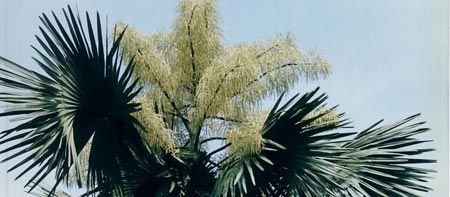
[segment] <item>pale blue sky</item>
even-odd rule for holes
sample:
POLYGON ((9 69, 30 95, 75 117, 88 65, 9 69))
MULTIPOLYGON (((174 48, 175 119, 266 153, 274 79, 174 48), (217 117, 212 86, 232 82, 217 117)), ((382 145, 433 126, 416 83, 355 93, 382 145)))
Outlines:
MULTIPOLYGON (((224 31, 224 42, 229 45, 241 42, 250 42, 269 38, 275 34, 289 31, 295 34, 299 46, 305 49, 319 49, 332 64, 334 73, 328 79, 295 87, 293 93, 308 91, 319 85, 330 96, 329 104, 340 104, 339 110, 345 112, 352 121, 355 130, 362 130, 383 117, 389 123, 419 112, 423 113, 419 120, 427 120, 427 126, 433 129, 427 134, 422 135, 423 138, 436 140, 427 145, 439 149, 425 157, 437 159, 439 163, 426 166, 438 171, 429 185, 436 190, 424 196, 448 196, 448 33, 447 0, 383 0, 371 1, 349 0, 285 0, 271 1, 267 0, 235 1, 218 0, 224 31)), ((175 11, 176 1, 158 0, 134 1, 130 0, 124 1, 88 0, 78 1, 44 0, 36 1, 14 0, 0 0, 0 55, 30 67, 35 65, 30 56, 35 54, 28 45, 35 44, 34 36, 38 31, 40 13, 55 10, 61 15, 60 9, 68 4, 77 5, 80 10, 98 11, 109 16, 109 26, 120 20, 149 32, 161 29, 169 30, 175 11)), ((2 163, 0 167, 0 196, 25 196, 21 186, 24 180, 13 181, 13 174, 6 175, 6 169, 13 163, 2 163)), ((9 123, 0 119, 0 130, 7 128, 9 123)))

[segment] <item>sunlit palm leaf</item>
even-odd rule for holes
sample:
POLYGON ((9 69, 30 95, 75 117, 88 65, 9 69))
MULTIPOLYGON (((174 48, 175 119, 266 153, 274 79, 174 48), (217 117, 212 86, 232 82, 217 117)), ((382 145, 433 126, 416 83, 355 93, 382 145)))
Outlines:
POLYGON ((35 189, 34 191, 30 193, 32 195, 38 197, 72 197, 71 195, 66 192, 62 190, 57 189, 54 191, 52 191, 53 188, 54 187, 43 182, 41 182, 35 189))
POLYGON ((420 140, 414 137, 429 130, 430 129, 421 127, 425 122, 421 122, 412 124, 410 122, 419 116, 418 114, 392 124, 376 128, 381 122, 380 121, 360 133, 352 140, 344 144, 343 147, 352 150, 345 154, 349 159, 345 165, 357 172, 354 175, 360 187, 364 189, 371 196, 385 196, 389 197, 402 196, 419 196, 416 191, 428 192, 432 189, 423 185, 432 170, 413 166, 413 165, 428 163, 432 163, 436 162, 435 160, 418 158, 417 155, 434 150, 430 148, 414 148, 413 145, 421 144, 431 140, 420 140))
MULTIPOLYGON (((53 23, 44 13, 41 18, 44 28, 40 28, 42 35, 36 37, 43 50, 35 49, 41 58, 35 60, 45 73, 44 75, 28 69, 2 57, 0 59, 4 66, 0 67, 0 86, 9 87, 8 91, 0 93, 0 101, 10 104, 0 116, 14 116, 21 120, 18 125, 1 133, 2 144, 11 141, 15 143, 2 152, 14 152, 6 161, 18 156, 27 155, 23 160, 12 167, 10 171, 29 163, 19 177, 31 169, 37 169, 36 173, 32 175, 27 185, 31 185, 31 190, 45 178, 51 171, 55 170, 56 176, 56 183, 54 189, 63 180, 67 178, 69 168, 73 166, 78 169, 78 154, 92 136, 92 145, 89 153, 88 186, 100 188, 104 190, 111 190, 111 182, 119 184, 125 168, 133 168, 137 165, 136 157, 148 155, 136 128, 138 124, 131 114, 138 110, 138 104, 131 102, 139 91, 136 87, 136 80, 131 76, 134 64, 131 60, 125 70, 118 49, 123 32, 113 41, 112 46, 108 48, 108 39, 107 32, 102 31, 98 13, 96 28, 92 25, 88 14, 86 12, 86 24, 68 7, 67 11, 63 9, 66 22, 66 26, 53 14, 53 23)), ((77 169, 77 176, 82 176, 82 172, 77 169)))

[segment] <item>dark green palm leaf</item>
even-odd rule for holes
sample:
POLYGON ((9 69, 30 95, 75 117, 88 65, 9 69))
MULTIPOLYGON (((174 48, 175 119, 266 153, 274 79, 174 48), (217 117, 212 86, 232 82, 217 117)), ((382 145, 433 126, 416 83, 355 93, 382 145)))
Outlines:
POLYGON ((316 196, 331 195, 335 193, 328 187, 341 187, 339 183, 345 174, 350 174, 349 170, 337 164, 337 161, 345 159, 341 156, 344 151, 338 140, 353 133, 340 133, 332 130, 345 126, 345 121, 333 123, 314 125, 310 123, 326 114, 320 114, 308 119, 307 115, 322 106, 327 97, 323 95, 313 98, 317 90, 308 93, 301 97, 295 96, 283 106, 278 109, 281 97, 270 113, 262 129, 262 133, 264 140, 263 148, 261 153, 244 157, 235 157, 230 159, 219 178, 215 190, 216 195, 232 196, 239 195, 245 195, 287 196, 291 195, 300 196, 316 196))
POLYGON ((132 176, 127 176, 125 180, 133 188, 132 193, 127 193, 122 196, 134 196, 138 197, 155 196, 185 196, 200 197, 209 196, 212 188, 215 182, 215 174, 214 167, 209 163, 210 157, 205 152, 201 152, 199 157, 192 161, 184 160, 183 161, 170 154, 166 154, 163 158, 161 165, 156 166, 151 166, 152 168, 145 171, 136 172, 135 174, 127 173, 132 176))
POLYGON ((114 183, 120 185, 124 169, 135 168, 138 164, 139 158, 149 155, 136 129, 139 124, 130 114, 139 110, 139 105, 131 101, 137 95, 140 89, 136 87, 137 79, 132 78, 133 61, 128 62, 126 69, 122 66, 122 59, 119 53, 119 46, 123 33, 113 40, 111 48, 107 46, 108 42, 108 34, 102 30, 99 16, 97 12, 97 25, 93 26, 87 13, 85 26, 79 14, 75 14, 69 6, 67 10, 63 10, 65 18, 66 26, 53 13, 54 23, 44 13, 41 18, 44 28, 40 28, 42 36, 36 36, 42 50, 33 47, 38 53, 40 58, 34 58, 40 67, 45 71, 45 75, 28 69, 2 57, 0 59, 4 66, 0 68, 0 86, 9 87, 8 91, 0 93, 0 100, 9 104, 0 116, 14 116, 21 120, 17 126, 2 132, 1 143, 13 141, 13 145, 0 152, 14 152, 6 161, 18 156, 27 155, 24 159, 12 167, 10 171, 22 166, 27 163, 28 165, 18 178, 32 169, 37 169, 36 173, 32 175, 27 185, 31 185, 30 191, 41 182, 53 169, 56 174, 56 183, 53 189, 66 178, 70 168, 74 168, 77 172, 77 176, 83 176, 83 172, 78 171, 78 154, 91 138, 92 144, 89 155, 88 187, 96 187, 102 190, 110 190, 116 186, 107 183, 114 183))
POLYGON ((415 139, 414 136, 429 130, 425 128, 419 128, 424 122, 403 126, 417 116, 417 115, 387 126, 373 129, 378 123, 357 135, 352 141, 347 138, 355 133, 340 133, 334 129, 345 127, 345 120, 336 123, 314 124, 315 120, 326 114, 323 113, 312 117, 306 116, 322 105, 327 96, 321 95, 313 99, 316 90, 299 98, 295 97, 279 108, 280 98, 270 113, 262 129, 263 139, 263 148, 261 153, 242 157, 232 156, 227 160, 215 186, 214 195, 221 196, 343 196, 419 196, 412 191, 428 191, 431 189, 419 183, 426 181, 431 170, 412 166, 412 164, 419 164, 435 162, 434 160, 419 159, 415 156, 434 149, 415 149, 410 147, 427 141, 415 139))

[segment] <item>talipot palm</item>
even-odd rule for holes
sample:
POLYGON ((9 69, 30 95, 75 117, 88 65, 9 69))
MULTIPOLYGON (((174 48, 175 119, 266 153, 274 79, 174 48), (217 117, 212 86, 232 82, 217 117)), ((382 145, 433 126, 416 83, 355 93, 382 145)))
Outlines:
POLYGON ((41 47, 34 48, 40 57, 34 59, 43 72, 34 71, 1 57, 0 83, 4 88, 0 94, 0 101, 8 104, 0 116, 16 118, 17 125, 2 132, 0 143, 10 145, 0 153, 12 153, 4 161, 19 157, 22 161, 12 166, 10 171, 24 166, 18 178, 28 173, 26 188, 40 196, 69 195, 56 190, 59 183, 86 188, 85 196, 259 196, 418 196, 417 191, 427 192, 432 189, 422 185, 432 171, 411 164, 431 163, 435 160, 421 159, 415 155, 434 150, 413 147, 428 141, 418 139, 414 136, 429 130, 422 127, 423 122, 411 123, 416 115, 386 126, 378 127, 378 123, 361 132, 352 131, 343 113, 338 113, 336 107, 326 107, 326 94, 317 95, 318 89, 282 102, 284 93, 300 79, 315 80, 330 74, 329 63, 316 51, 303 51, 297 47, 291 34, 279 35, 268 41, 227 47, 220 42, 221 30, 213 0, 186 1, 179 2, 179 15, 175 20, 173 32, 158 32, 152 35, 146 35, 121 23, 115 26, 109 35, 102 26, 98 13, 94 24, 88 14, 83 18, 69 8, 63 10, 63 21, 52 12, 53 20, 43 13, 41 35, 36 37, 41 47), (274 96, 279 97, 272 109, 266 111, 260 106, 263 100, 274 96), (51 173, 55 175, 56 183, 51 187, 44 186, 42 180, 51 173))

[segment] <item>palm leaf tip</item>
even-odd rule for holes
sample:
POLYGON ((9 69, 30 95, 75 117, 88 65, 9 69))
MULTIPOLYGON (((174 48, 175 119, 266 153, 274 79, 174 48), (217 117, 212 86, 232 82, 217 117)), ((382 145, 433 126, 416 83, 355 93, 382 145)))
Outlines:
POLYGON ((9 90, 0 94, 0 101, 8 104, 1 116, 16 116, 25 121, 12 128, 2 132, 2 143, 10 141, 17 142, 3 151, 16 151, 8 160, 21 155, 29 155, 24 159, 12 167, 14 169, 28 162, 28 166, 21 175, 34 168, 38 169, 27 184, 31 186, 30 191, 52 170, 56 170, 57 178, 55 186, 68 177, 69 169, 74 169, 79 177, 83 175, 78 166, 78 155, 92 137, 92 142, 89 154, 88 185, 93 186, 118 178, 122 167, 128 165, 133 166, 134 155, 131 151, 140 153, 145 150, 136 129, 137 121, 130 114, 138 110, 138 104, 131 102, 141 89, 137 87, 137 79, 132 76, 134 63, 129 61, 125 69, 119 51, 119 47, 124 31, 112 42, 112 46, 107 48, 108 38, 107 33, 102 31, 99 13, 96 18, 97 24, 93 25, 87 12, 84 25, 81 17, 69 7, 63 9, 64 17, 64 23, 53 13, 53 22, 45 13, 40 18, 44 27, 40 27, 41 36, 36 36, 41 48, 33 47, 40 58, 34 58, 45 74, 28 69, 2 57, 0 59, 3 65, 0 69, 0 84, 9 90))

